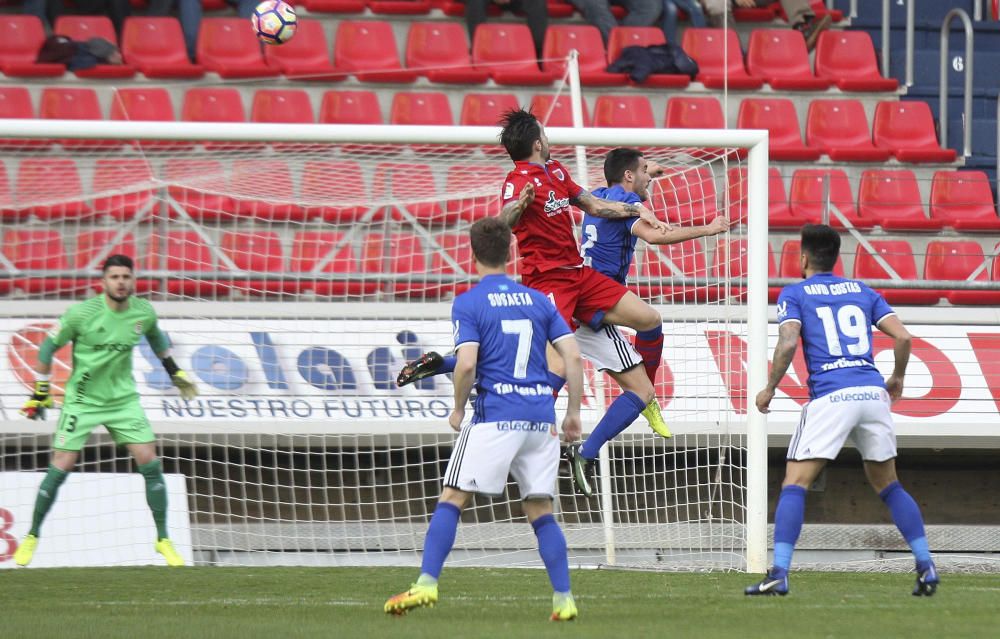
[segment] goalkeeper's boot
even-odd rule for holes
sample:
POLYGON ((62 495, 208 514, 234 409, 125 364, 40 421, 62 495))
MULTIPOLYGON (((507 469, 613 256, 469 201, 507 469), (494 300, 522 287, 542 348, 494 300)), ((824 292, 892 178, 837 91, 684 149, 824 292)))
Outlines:
POLYGON ((424 606, 433 607, 438 600, 438 588, 437 584, 429 585, 421 585, 414 583, 408 590, 389 598, 384 605, 384 611, 389 614, 400 615, 404 615, 411 609, 424 606))
POLYGON ((553 611, 550 617, 550 621, 568 621, 576 619, 578 615, 578 611, 573 598, 571 594, 554 593, 553 598, 553 611))
POLYGON ((768 572, 765 578, 758 583, 748 587, 744 590, 746 595, 766 595, 770 596, 777 595, 785 596, 789 593, 788 574, 786 570, 771 568, 768 572))
POLYGON ((568 462, 575 486, 578 492, 586 497, 591 497, 594 493, 596 469, 596 460, 590 460, 583 457, 581 453, 581 448, 580 444, 570 444, 563 455, 568 462))
POLYGON ((651 429, 662 437, 667 438, 672 437, 672 433, 663 418, 661 412, 657 399, 654 397, 647 405, 645 409, 643 409, 642 414, 647 420, 651 429))
POLYGON ((29 534, 21 541, 14 555, 15 564, 19 566, 27 566, 31 561, 38 544, 38 539, 35 535, 29 534))
POLYGON ((924 570, 918 570, 918 575, 916 580, 916 584, 912 593, 915 596, 933 596, 935 593, 940 580, 932 561, 924 570))
POLYGON ((185 565, 184 559, 177 552, 169 538, 160 538, 155 545, 155 550, 164 557, 168 566, 176 567, 185 565))
POLYGON ((434 375, 443 363, 443 357, 436 352, 431 351, 422 355, 415 360, 406 364, 401 370, 397 378, 397 386, 401 387, 427 377, 434 375))

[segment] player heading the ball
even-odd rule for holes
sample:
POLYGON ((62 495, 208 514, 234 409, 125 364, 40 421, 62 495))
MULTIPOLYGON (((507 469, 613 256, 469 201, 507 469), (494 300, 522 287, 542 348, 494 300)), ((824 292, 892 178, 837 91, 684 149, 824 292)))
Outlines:
POLYGON ((171 543, 167 530, 167 492, 160 462, 156 455, 155 436, 141 405, 132 372, 133 348, 145 337, 184 399, 197 397, 197 388, 170 356, 168 338, 158 327, 156 314, 148 301, 133 296, 134 286, 133 260, 126 255, 111 255, 102 267, 103 294, 69 307, 39 349, 34 391, 20 412, 30 419, 44 419, 46 409, 53 406, 50 390, 51 363, 55 352, 69 342, 73 342, 73 368, 66 386, 64 402, 54 437, 52 457, 37 495, 30 531, 20 544, 14 555, 16 565, 26 566, 32 559, 38 544, 43 520, 55 501, 60 487, 76 464, 81 450, 94 429, 103 424, 116 443, 128 449, 145 481, 147 501, 156 527, 155 550, 162 555, 169 566, 183 566, 184 562, 171 543))
POLYGON ((835 459, 849 437, 861 454, 867 479, 890 510, 894 522, 915 556, 917 576, 913 596, 933 596, 940 581, 930 554, 920 507, 898 481, 894 462, 898 449, 889 404, 901 397, 912 337, 883 297, 860 281, 842 278, 832 273, 840 252, 840 235, 828 225, 806 225, 802 230, 800 264, 804 281, 783 288, 777 302, 779 333, 767 386, 757 394, 755 403, 759 411, 767 413, 777 387, 789 367, 801 337, 808 373, 809 402, 803 407, 801 420, 788 448, 786 472, 774 517, 774 563, 763 580, 745 589, 747 595, 786 595, 789 589, 788 576, 793 551, 803 525, 806 492, 829 460, 835 459), (886 382, 875 366, 872 348, 872 325, 894 340, 894 370, 886 382))

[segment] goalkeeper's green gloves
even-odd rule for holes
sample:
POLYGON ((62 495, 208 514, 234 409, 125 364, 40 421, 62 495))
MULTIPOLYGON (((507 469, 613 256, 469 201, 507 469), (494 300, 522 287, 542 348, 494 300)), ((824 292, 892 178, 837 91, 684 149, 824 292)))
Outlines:
POLYGON ((178 390, 182 398, 186 400, 191 400, 198 396, 198 390, 196 384, 188 377, 184 371, 179 368, 172 358, 168 356, 161 360, 173 384, 178 390))
POLYGON ((36 380, 32 396, 25 403, 19 412, 30 420, 45 420, 46 409, 54 407, 53 400, 50 395, 50 383, 46 380, 36 380))

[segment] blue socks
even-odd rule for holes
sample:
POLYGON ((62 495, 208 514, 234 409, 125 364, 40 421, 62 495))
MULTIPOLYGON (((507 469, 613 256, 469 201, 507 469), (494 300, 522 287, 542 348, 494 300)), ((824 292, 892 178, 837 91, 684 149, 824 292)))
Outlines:
POLYGON ((603 417, 581 447, 581 455, 587 459, 596 459, 602 446, 628 427, 641 413, 645 409, 646 405, 639 396, 630 391, 625 391, 610 405, 603 417))
POLYGON ((434 374, 437 375, 452 373, 455 368, 457 360, 457 356, 453 354, 443 356, 443 362, 434 374))
POLYGON ((928 542, 925 533, 924 524, 919 506, 900 484, 897 480, 891 484, 878 494, 889 508, 894 522, 904 538, 910 546, 916 560, 918 570, 922 571, 929 567, 931 560, 928 542))
POLYGON ((780 577, 785 575, 789 569, 795 544, 801 532, 804 517, 806 489, 796 485, 784 486, 780 494, 775 514, 774 543, 774 572, 771 576, 780 577))
POLYGON ((566 540, 560 527, 551 514, 546 514, 531 523, 538 541, 539 552, 547 571, 553 590, 558 593, 565 593, 570 591, 570 581, 566 540))
POLYGON ((428 575, 437 581, 445 561, 453 545, 461 512, 459 508, 450 503, 439 501, 432 516, 425 540, 421 568, 422 575, 428 575))

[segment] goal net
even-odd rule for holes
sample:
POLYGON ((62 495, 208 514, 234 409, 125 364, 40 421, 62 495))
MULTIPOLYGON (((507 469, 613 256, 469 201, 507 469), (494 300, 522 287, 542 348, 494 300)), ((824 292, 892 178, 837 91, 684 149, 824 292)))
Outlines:
MULTIPOLYGON (((476 283, 467 233, 470 222, 497 213, 501 182, 510 167, 494 128, 1 121, 0 210, 3 216, 0 333, 7 354, 0 367, 0 566, 8 566, 17 541, 27 532, 38 485, 47 466, 58 410, 41 423, 19 417, 44 334, 69 305, 99 292, 100 265, 110 253, 136 258, 137 294, 151 300, 171 341, 174 359, 199 383, 201 397, 181 400, 145 341, 135 351, 135 379, 168 477, 170 532, 183 555, 198 564, 416 565, 455 436, 446 423, 453 391, 448 377, 430 378, 399 390, 394 379, 403 363, 427 350, 451 351, 450 300, 476 283)), ((765 549, 765 459, 761 417, 747 415, 748 390, 766 370, 766 149, 758 132, 548 129, 554 152, 584 185, 602 186, 603 153, 616 146, 637 146, 667 170, 650 188, 650 204, 660 217, 680 226, 701 225, 722 214, 735 222, 728 233, 667 246, 638 246, 631 286, 662 313, 667 344, 656 390, 674 438, 659 439, 640 420, 608 446, 600 461, 600 493, 589 500, 574 494, 569 476, 561 472, 555 509, 568 539, 572 565, 604 564, 682 569, 763 569, 765 549)), ((33 566, 152 563, 153 525, 129 454, 97 428, 47 519, 33 566)), ((478 497, 463 516, 450 565, 540 566, 514 483, 501 498, 478 497)), ((612 380, 586 367, 585 431, 592 429, 618 391, 612 380)), ((53 377, 57 403, 71 368, 68 346, 56 354, 53 377)))

